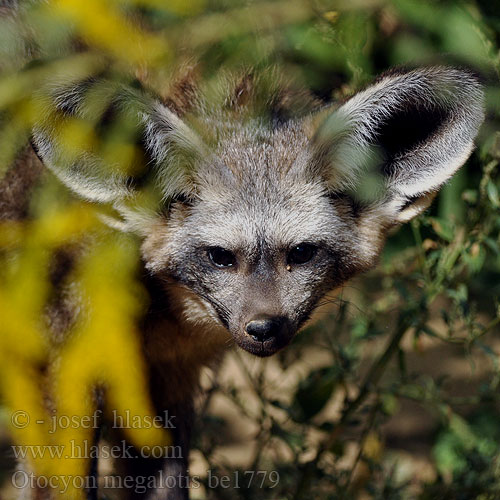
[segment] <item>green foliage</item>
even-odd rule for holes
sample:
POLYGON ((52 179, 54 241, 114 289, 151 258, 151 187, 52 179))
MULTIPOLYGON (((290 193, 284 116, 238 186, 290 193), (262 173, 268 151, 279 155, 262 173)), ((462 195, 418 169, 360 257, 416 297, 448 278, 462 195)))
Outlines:
POLYGON ((292 410, 293 419, 299 422, 307 422, 318 413, 322 410, 332 395, 340 374, 337 367, 334 365, 323 368, 313 370, 308 373, 307 377, 300 381, 293 399, 295 406, 292 410))
MULTIPOLYGON (((378 268, 327 299, 322 313, 289 347, 271 360, 258 362, 240 354, 232 353, 217 377, 212 377, 204 404, 193 455, 200 462, 205 489, 198 498, 244 499, 495 499, 500 495, 499 325, 500 267, 500 90, 497 83, 500 72, 500 6, 493 0, 372 0, 202 1, 117 0, 112 2, 61 0, 46 2, 26 1, 18 18, 0 17, 0 172, 6 172, 26 144, 31 127, 45 110, 42 90, 52 77, 80 79, 106 71, 118 87, 139 81, 147 90, 166 97, 176 70, 197 61, 200 78, 208 86, 226 70, 275 65, 277 73, 310 89, 319 99, 345 99, 379 73, 396 64, 463 64, 477 71, 485 81, 488 117, 471 160, 444 190, 428 213, 391 236, 378 268), (241 488, 211 488, 205 471, 222 476, 250 470, 277 471, 280 482, 242 483, 241 488), (223 453, 228 443, 245 450, 245 461, 223 453), (237 439, 244 428, 250 428, 251 437, 237 439), (229 413, 218 412, 220 402, 231 408, 229 413)), ((47 179, 38 188, 26 220, 0 221, 0 388, 7 415, 24 408, 35 418, 47 416, 39 381, 48 376, 51 394, 66 413, 84 415, 92 412, 91 388, 106 386, 113 407, 147 416, 151 406, 144 396, 144 381, 133 323, 146 305, 135 279, 137 244, 133 237, 119 237, 99 221, 100 211, 67 195, 47 179), (49 273, 55 255, 84 247, 89 255, 63 279, 73 282, 83 299, 81 316, 76 319, 67 338, 53 340, 44 319, 44 308, 56 292, 49 273), (55 353, 61 358, 54 373, 45 373, 42 368, 55 353)), ((97 105, 87 118, 54 123, 69 152, 93 151, 122 173, 140 169, 132 109, 125 109, 110 129, 94 130, 106 104, 97 105)), ((11 428, 16 443, 61 443, 89 437, 72 432, 49 436, 44 427, 29 426, 21 432, 11 428)), ((57 460, 34 465, 45 474, 78 474, 86 464, 57 460)), ((154 434, 129 436, 139 443, 162 443, 168 436, 154 434)), ((114 215, 110 206, 103 207, 107 215, 114 215)))

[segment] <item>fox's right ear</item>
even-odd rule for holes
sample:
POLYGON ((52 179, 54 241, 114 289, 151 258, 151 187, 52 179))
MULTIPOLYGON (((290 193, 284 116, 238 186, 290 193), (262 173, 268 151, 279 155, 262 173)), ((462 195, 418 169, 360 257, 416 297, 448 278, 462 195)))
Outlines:
POLYGON ((482 89, 476 78, 467 71, 444 67, 431 67, 408 71, 394 71, 379 78, 376 83, 356 95, 335 111, 331 112, 316 131, 312 141, 315 154, 314 166, 326 181, 331 193, 346 194, 362 200, 369 193, 368 205, 381 223, 386 226, 408 221, 427 207, 438 190, 467 159, 473 149, 473 141, 484 118, 482 89))
POLYGON ((32 144, 41 161, 67 186, 79 196, 90 201, 111 204, 124 220, 113 225, 126 230, 140 229, 145 213, 136 201, 143 189, 154 190, 159 202, 165 202, 177 196, 189 198, 192 188, 192 172, 198 157, 203 154, 204 146, 197 134, 170 110, 153 97, 136 88, 100 78, 90 78, 82 82, 52 82, 38 94, 45 111, 33 129, 32 144), (126 168, 118 161, 121 151, 134 150, 128 158, 126 168), (113 141, 119 145, 113 148, 113 141))

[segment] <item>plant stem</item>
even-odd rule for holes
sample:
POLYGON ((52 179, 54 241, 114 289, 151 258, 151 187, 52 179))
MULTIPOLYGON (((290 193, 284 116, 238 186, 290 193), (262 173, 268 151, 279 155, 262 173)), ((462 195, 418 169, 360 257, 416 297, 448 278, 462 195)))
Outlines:
POLYGON ((350 417, 362 404, 368 397, 373 386, 377 384, 382 376, 392 356, 397 349, 402 338, 411 325, 411 319, 415 311, 409 311, 401 317, 396 330, 393 334, 386 348, 372 366, 365 378, 357 397, 349 403, 336 427, 318 449, 314 458, 303 466, 301 474, 293 500, 299 500, 310 495, 310 484, 315 469, 324 452, 331 448, 350 417))

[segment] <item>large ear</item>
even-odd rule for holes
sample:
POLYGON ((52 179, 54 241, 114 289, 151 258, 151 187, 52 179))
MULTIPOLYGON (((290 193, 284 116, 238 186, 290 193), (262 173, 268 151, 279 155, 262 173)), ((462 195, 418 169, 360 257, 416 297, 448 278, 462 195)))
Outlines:
POLYGON ((146 190, 162 204, 177 195, 188 196, 193 188, 192 171, 197 160, 204 152, 204 146, 200 138, 179 117, 153 97, 136 88, 101 78, 93 77, 81 82, 50 82, 39 94, 39 101, 43 103, 44 112, 32 131, 32 144, 40 159, 59 179, 79 196, 89 201, 111 204, 124 220, 113 225, 126 230, 140 229, 146 214, 143 195, 146 190), (119 159, 121 151, 132 151, 124 165, 119 159), (113 150, 113 142, 117 143, 113 150))
POLYGON ((429 67, 406 72, 394 71, 382 76, 372 86, 357 94, 325 119, 316 132, 313 141, 316 165, 326 179, 330 190, 335 193, 353 193, 364 198, 367 190, 372 192, 372 202, 376 201, 388 225, 407 221, 427 207, 437 191, 467 159, 473 149, 473 141, 484 118, 482 89, 476 78, 467 71, 444 67, 429 67))

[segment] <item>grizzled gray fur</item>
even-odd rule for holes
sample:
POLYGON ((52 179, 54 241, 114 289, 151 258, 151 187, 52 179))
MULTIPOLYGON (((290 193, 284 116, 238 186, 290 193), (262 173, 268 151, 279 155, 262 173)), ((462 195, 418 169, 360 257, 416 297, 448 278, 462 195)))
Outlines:
MULTIPOLYGON (((185 81, 175 99, 162 102, 149 95, 110 83, 113 109, 131 113, 137 122, 138 136, 149 165, 140 180, 108 168, 97 155, 87 152, 67 157, 54 137, 50 109, 33 131, 33 144, 42 162, 73 191, 87 200, 113 205, 116 217, 106 216, 106 221, 118 231, 132 231, 141 237, 145 283, 151 295, 151 307, 140 325, 151 381, 151 395, 158 411, 179 415, 176 440, 188 454, 189 416, 201 366, 215 361, 232 343, 258 356, 269 356, 287 345, 302 326, 325 293, 345 282, 348 278, 375 265, 389 229, 410 219, 425 210, 438 190, 468 158, 483 117, 482 92, 477 80, 466 71, 439 66, 408 71, 393 71, 381 76, 376 82, 338 107, 320 105, 304 93, 288 91, 278 84, 266 85, 274 79, 248 76, 227 85, 220 93, 224 98, 204 95, 185 81), (138 198, 144 185, 153 186, 158 194, 157 206, 142 207, 138 198)), ((97 77, 78 84, 51 82, 48 92, 58 112, 69 116, 86 117, 86 95, 103 82, 97 77)), ((134 474, 150 474, 162 468, 166 474, 186 474, 187 459, 135 465, 134 474)), ((187 488, 149 492, 129 498, 187 498, 187 488)))

